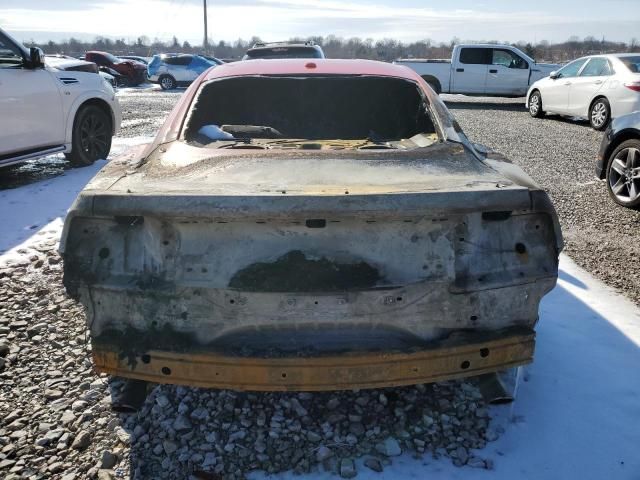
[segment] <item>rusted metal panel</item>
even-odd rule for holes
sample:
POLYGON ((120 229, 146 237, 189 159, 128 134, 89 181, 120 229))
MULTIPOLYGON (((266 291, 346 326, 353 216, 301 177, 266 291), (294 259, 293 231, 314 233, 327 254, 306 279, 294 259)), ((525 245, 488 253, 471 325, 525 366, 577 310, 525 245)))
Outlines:
POLYGON ((120 376, 155 382, 251 391, 307 391, 340 390, 386 387, 424 383, 484 374, 532 362, 536 335, 531 330, 517 334, 488 336, 484 341, 467 339, 451 344, 410 352, 374 352, 321 357, 246 358, 208 353, 175 353, 152 350, 145 354, 133 365, 118 352, 101 347, 93 350, 94 363, 98 371, 120 376))

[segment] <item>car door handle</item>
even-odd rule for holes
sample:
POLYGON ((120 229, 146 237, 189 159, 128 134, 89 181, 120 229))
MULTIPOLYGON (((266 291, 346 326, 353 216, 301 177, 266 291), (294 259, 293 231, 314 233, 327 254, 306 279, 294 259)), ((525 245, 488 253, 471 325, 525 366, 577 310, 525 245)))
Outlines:
POLYGON ((603 82, 602 80, 598 80, 593 83, 597 85, 604 83, 603 82))
POLYGON ((488 71, 490 72, 488 73, 496 73, 497 75, 498 70, 496 69, 492 69, 488 71))
POLYGON ((568 85, 567 86, 572 84, 572 82, 565 82, 564 85, 568 85))
POLYGON ((457 67, 456 72, 464 72, 464 68, 458 68, 457 67))

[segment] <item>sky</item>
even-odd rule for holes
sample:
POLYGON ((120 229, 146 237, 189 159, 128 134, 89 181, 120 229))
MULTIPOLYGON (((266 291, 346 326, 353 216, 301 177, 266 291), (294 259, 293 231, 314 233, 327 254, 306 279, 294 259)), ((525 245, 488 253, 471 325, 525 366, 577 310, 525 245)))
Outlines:
MULTIPOLYGON (((455 37, 461 40, 493 40, 514 42, 563 41, 571 36, 605 38, 609 40, 629 42, 634 36, 640 40, 640 0, 542 0, 530 1, 508 0, 452 0, 439 2, 412 0, 208 0, 209 37, 215 41, 245 39, 257 36, 266 41, 277 41, 297 36, 334 35, 342 37, 389 38, 405 41, 428 39, 447 42, 455 37)), ((175 35, 181 42, 185 40, 200 45, 203 39, 202 0, 0 0, 0 26, 20 40, 33 40, 37 42, 66 39, 71 36, 90 41, 98 35, 131 40, 143 35, 151 39, 169 40, 175 35)))

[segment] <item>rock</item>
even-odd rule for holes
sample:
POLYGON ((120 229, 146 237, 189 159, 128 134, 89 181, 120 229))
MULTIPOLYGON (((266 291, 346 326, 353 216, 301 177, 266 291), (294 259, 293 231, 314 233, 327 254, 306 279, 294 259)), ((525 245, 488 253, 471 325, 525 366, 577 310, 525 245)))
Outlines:
POLYGON ((337 397, 333 397, 328 401, 327 406, 327 408, 330 410, 334 410, 339 407, 340 403, 339 399, 337 397))
POLYGON ((212 452, 209 452, 205 454, 204 459, 202 463, 202 466, 206 468, 207 467, 215 466, 217 463, 217 458, 216 454, 212 452))
POLYGON ((176 432, 186 432, 192 429, 193 425, 187 417, 183 415, 178 415, 173 423, 173 427, 176 432))
POLYGON ((195 409, 190 413, 190 418, 196 422, 200 422, 204 421, 209 418, 209 413, 207 409, 205 408, 200 407, 195 409))
POLYGON ((108 450, 105 450, 102 452, 100 468, 103 469, 110 469, 114 467, 118 461, 118 457, 108 450))
POLYGON ((302 417, 307 416, 308 412, 300 403, 296 398, 291 399, 291 404, 297 416, 302 417))
POLYGON ((9 436, 10 439, 15 440, 20 440, 27 437, 29 433, 25 430, 17 430, 12 432, 9 436))
POLYGON ((459 446, 456 450, 456 455, 462 464, 466 464, 468 460, 468 453, 465 447, 461 446, 459 446))
POLYGON ((377 458, 371 457, 369 458, 368 458, 364 461, 364 465, 370 469, 376 472, 381 472, 383 471, 383 467, 381 463, 377 458))
POLYGON ((88 402, 81 400, 77 400, 73 402, 71 407, 72 411, 77 412, 82 411, 86 409, 88 405, 88 402))
POLYGON ((307 434, 307 440, 311 442, 316 443, 322 440, 322 437, 316 433, 312 431, 308 431, 307 434))
POLYGON ((89 445, 91 441, 91 434, 86 431, 80 431, 76 436, 71 446, 74 449, 78 450, 82 450, 86 449, 89 445))
POLYGON ((45 397, 50 400, 53 400, 61 398, 64 394, 61 390, 53 389, 46 389, 44 393, 45 397))
POLYGON ((467 464, 469 466, 473 468, 485 468, 485 461, 478 457, 473 456, 468 459, 467 464))
POLYGON ((0 357, 4 357, 9 353, 10 349, 10 347, 8 341, 4 339, 0 339, 0 357))
POLYGON ((339 473, 342 478, 354 478, 357 474, 356 468, 353 460, 349 458, 343 458, 340 462, 339 473))
POLYGON ((62 424, 66 426, 74 421, 76 417, 75 416, 73 412, 69 410, 65 410, 60 420, 62 424))
POLYGON ((354 422, 356 423, 351 423, 349 427, 349 431, 354 435, 357 436, 361 436, 365 431, 363 424, 359 422, 354 422))
POLYGON ((170 401, 167 396, 163 395, 159 395, 156 399, 156 404, 162 408, 163 408, 167 407, 170 403, 170 401))
POLYGON ((116 436, 120 442, 126 445, 129 445, 131 441, 131 437, 129 433, 123 428, 121 426, 117 426, 114 431, 116 435, 116 436))
POLYGON ((333 451, 329 448, 323 445, 322 445, 317 449, 316 454, 316 459, 318 463, 320 463, 329 458, 333 456, 333 451))
POLYGON ((391 437, 387 437, 384 442, 376 445, 376 450, 380 453, 387 456, 387 457, 398 456, 402 454, 402 450, 398 442, 395 438, 391 437))
POLYGON ((97 479, 100 480, 115 480, 115 474, 112 470, 106 469, 99 469, 97 473, 97 479))
POLYGON ((167 440, 166 440, 162 442, 162 445, 164 450, 167 455, 170 455, 175 452, 178 448, 178 446, 174 442, 167 440))

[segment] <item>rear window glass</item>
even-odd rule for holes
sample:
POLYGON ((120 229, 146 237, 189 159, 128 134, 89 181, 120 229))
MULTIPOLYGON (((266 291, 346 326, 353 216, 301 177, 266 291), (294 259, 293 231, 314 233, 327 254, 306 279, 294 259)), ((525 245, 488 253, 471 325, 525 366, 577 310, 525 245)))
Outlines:
POLYGON ((491 64, 491 50, 486 48, 462 48, 460 55, 460 62, 466 64, 491 64))
POLYGON ((627 57, 618 57, 632 73, 640 73, 640 56, 631 56, 627 57))
POLYGON ((591 58, 580 74, 580 76, 601 76, 610 75, 611 71, 608 60, 604 58, 591 58))
POLYGON ((235 138, 309 139, 318 140, 340 139, 344 140, 369 139, 376 141, 387 141, 405 139, 421 133, 436 133, 427 105, 427 101, 415 83, 399 78, 369 76, 295 77, 270 77, 260 76, 231 78, 211 81, 201 87, 187 120, 185 135, 187 141, 197 139, 197 135, 203 127, 215 130, 222 140, 228 134, 235 138))
POLYGON ((296 58, 322 58, 321 52, 317 49, 310 47, 275 47, 271 48, 262 48, 251 50, 249 50, 245 56, 245 59, 273 59, 296 58))

